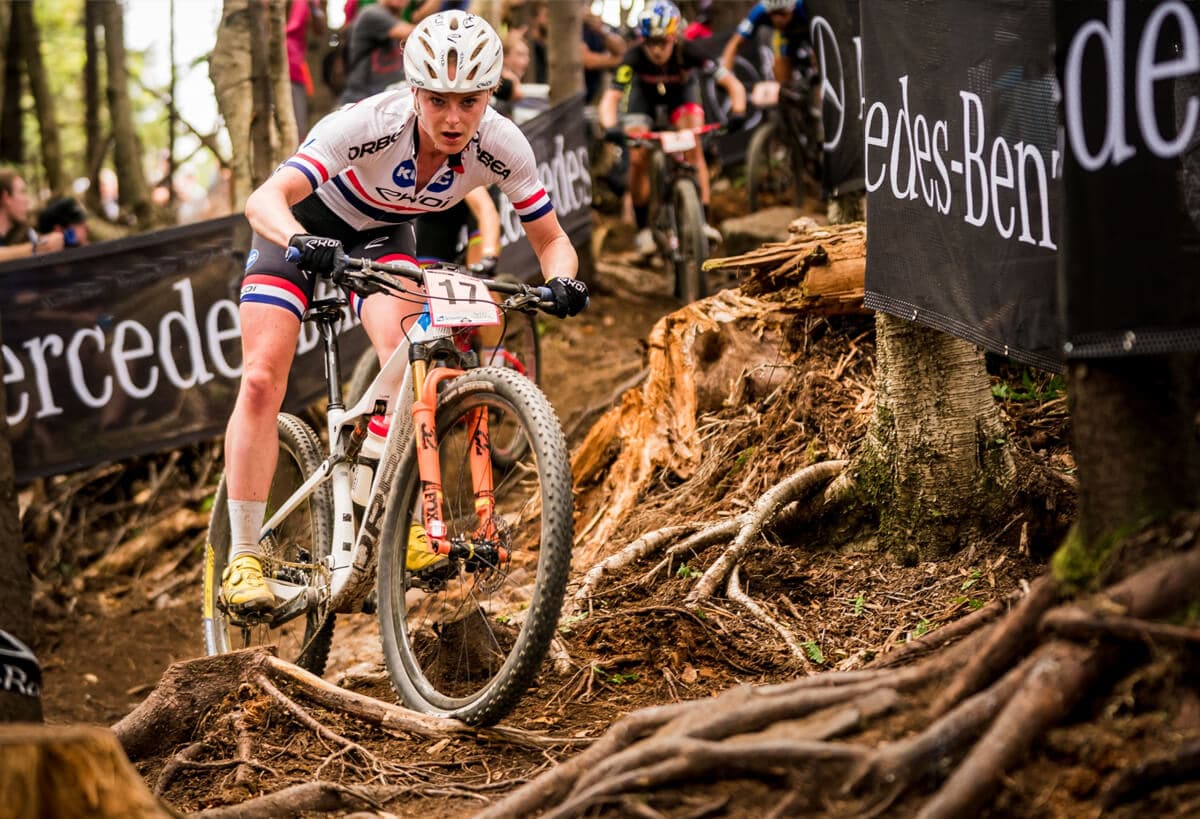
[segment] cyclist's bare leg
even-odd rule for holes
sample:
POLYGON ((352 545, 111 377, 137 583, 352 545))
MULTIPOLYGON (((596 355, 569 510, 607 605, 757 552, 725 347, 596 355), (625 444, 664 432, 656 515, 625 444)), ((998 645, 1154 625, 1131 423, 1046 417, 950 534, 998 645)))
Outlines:
POLYGON ((362 303, 360 314, 363 326, 374 348, 382 366, 397 348, 406 343, 406 332, 410 332, 421 310, 421 304, 417 300, 423 297, 423 289, 415 288, 421 296, 414 295, 411 300, 391 297, 385 294, 376 294, 365 299, 362 303))
POLYGON ((297 318, 285 310, 259 303, 242 303, 239 308, 242 333, 243 371, 236 403, 227 426, 225 442, 226 484, 230 501, 265 501, 268 495, 277 457, 277 448, 267 444, 276 441, 276 417, 281 407, 286 390, 288 375, 295 354, 300 324, 297 318))
POLYGON ((650 200, 649 153, 647 149, 639 147, 632 147, 629 152, 629 188, 632 202, 635 207, 645 207, 650 200))
MULTIPOLYGON (((697 180, 700 192, 701 201, 706 207, 709 203, 710 187, 709 171, 701 142, 698 137, 695 146, 686 153, 689 161, 697 170, 697 180)), ((703 110, 699 111, 685 111, 680 113, 674 123, 677 130, 682 130, 700 127, 705 124, 703 110)))

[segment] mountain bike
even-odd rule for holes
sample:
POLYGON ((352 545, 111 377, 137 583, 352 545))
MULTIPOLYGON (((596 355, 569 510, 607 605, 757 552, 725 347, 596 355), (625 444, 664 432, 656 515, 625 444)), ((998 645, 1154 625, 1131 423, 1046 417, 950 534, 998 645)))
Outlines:
POLYGON ((819 111, 811 110, 808 81, 801 81, 795 88, 779 87, 777 83, 763 83, 770 93, 756 87, 754 96, 763 98, 777 95, 777 99, 764 121, 753 133, 746 153, 746 186, 749 210, 753 213, 769 202, 790 201, 796 208, 803 205, 810 181, 819 186, 822 178, 823 150, 820 128, 819 111))
POLYGON ((690 303, 708 295, 707 277, 701 266, 709 254, 709 243, 704 231, 705 220, 695 168, 687 159, 685 152, 692 149, 703 135, 720 128, 716 123, 688 129, 655 131, 630 131, 624 135, 629 145, 649 149, 651 153, 649 167, 651 192, 649 222, 658 250, 671 266, 675 282, 675 295, 684 303, 690 303))
POLYGON ((359 400, 347 407, 342 398, 337 346, 346 303, 342 297, 313 301, 303 320, 316 323, 323 341, 328 385, 327 444, 301 418, 281 413, 278 419, 279 454, 261 536, 265 580, 278 601, 274 609, 253 621, 227 612, 218 592, 230 540, 225 483, 218 485, 205 553, 203 616, 205 647, 210 655, 267 643, 279 644, 279 655, 319 675, 325 670, 336 614, 360 611, 375 588, 383 651, 394 688, 405 705, 415 710, 481 724, 495 723, 514 706, 541 667, 556 628, 568 573, 573 534, 572 488, 566 441, 552 407, 533 381, 507 368, 480 366, 476 356, 453 342, 455 329, 496 322, 499 314, 551 308, 549 288, 471 277, 456 265, 419 268, 407 262, 380 263, 350 258, 334 282, 364 295, 378 291, 423 304, 408 341, 391 356, 359 400), (354 506, 350 474, 358 467, 370 417, 386 413, 390 421, 379 461, 367 463, 374 473, 365 507, 354 506), (492 439, 522 438, 524 454, 508 463, 491 456, 492 439), (507 296, 500 305, 491 300, 488 289, 507 296), (426 296, 412 286, 423 281, 426 296))

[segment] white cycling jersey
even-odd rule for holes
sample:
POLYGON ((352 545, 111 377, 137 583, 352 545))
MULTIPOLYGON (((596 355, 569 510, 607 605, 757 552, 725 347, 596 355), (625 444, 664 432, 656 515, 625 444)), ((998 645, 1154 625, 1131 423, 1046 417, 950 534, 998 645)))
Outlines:
POLYGON ((401 223, 421 214, 446 210, 464 198, 472 189, 497 183, 524 222, 534 220, 553 210, 550 198, 538 177, 537 164, 528 141, 515 124, 488 106, 472 141, 461 154, 449 157, 421 190, 415 190, 417 122, 411 88, 381 93, 328 114, 313 128, 303 146, 282 165, 300 170, 309 180, 322 202, 350 226, 360 231, 401 223))

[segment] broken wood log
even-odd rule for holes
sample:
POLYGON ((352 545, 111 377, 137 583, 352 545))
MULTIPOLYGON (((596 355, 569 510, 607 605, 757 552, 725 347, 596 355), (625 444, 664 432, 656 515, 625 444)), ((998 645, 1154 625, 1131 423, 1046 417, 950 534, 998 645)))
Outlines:
POLYGON ((784 301, 787 306, 818 315, 852 314, 869 312, 863 307, 866 247, 866 228, 863 222, 819 227, 804 219, 792 224, 800 231, 784 242, 768 243, 757 249, 737 256, 713 258, 703 263, 706 271, 732 273, 741 278, 741 289, 748 295, 784 301))

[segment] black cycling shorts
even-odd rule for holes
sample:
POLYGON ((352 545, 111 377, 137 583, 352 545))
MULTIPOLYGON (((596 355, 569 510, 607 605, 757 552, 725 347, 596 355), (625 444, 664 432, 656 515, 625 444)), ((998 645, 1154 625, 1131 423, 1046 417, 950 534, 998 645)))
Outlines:
MULTIPOLYGON (((239 302, 244 303, 261 303, 284 309, 301 319, 313 296, 316 277, 285 260, 285 249, 254 232, 241 285, 239 302)), ((412 222, 363 231, 356 231, 331 212, 314 194, 292 208, 293 214, 311 234, 339 239, 350 257, 364 257, 378 261, 408 261, 416 264, 416 245, 412 222)), ((356 313, 361 314, 362 298, 350 293, 351 304, 356 313)))

